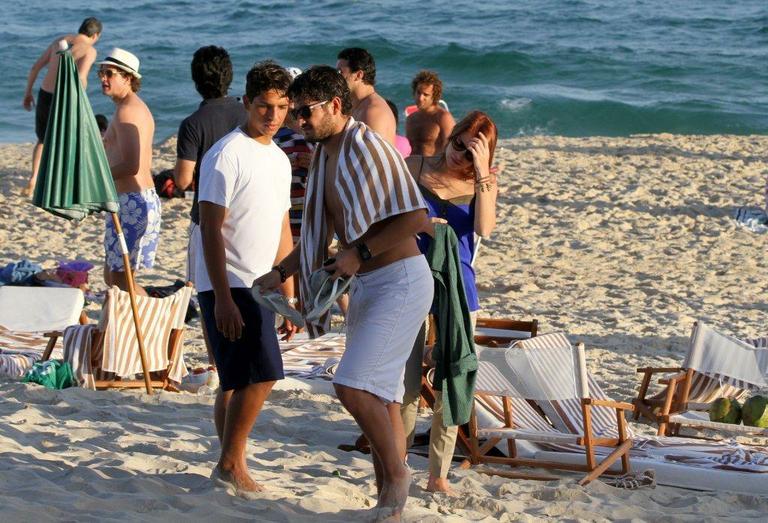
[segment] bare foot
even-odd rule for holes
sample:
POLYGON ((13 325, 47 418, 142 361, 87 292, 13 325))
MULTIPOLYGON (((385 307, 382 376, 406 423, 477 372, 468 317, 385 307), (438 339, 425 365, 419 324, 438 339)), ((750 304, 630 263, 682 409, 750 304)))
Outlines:
POLYGON ((263 491, 264 487, 252 479, 247 472, 242 472, 233 470, 225 471, 218 466, 214 468, 211 477, 212 481, 219 486, 229 489, 233 489, 235 495, 242 498, 250 500, 258 498, 258 493, 263 491))
POLYGON ((20 195, 23 197, 30 197, 33 195, 34 191, 34 186, 28 186, 22 189, 21 188, 20 195))
POLYGON ((457 493, 451 487, 447 479, 445 478, 434 477, 430 474, 426 490, 432 492, 440 492, 445 493, 450 496, 457 496, 457 493))
POLYGON ((412 480, 409 468, 405 466, 405 475, 393 480, 384 486, 381 492, 375 522, 399 522, 401 518, 408 496, 410 485, 412 480))

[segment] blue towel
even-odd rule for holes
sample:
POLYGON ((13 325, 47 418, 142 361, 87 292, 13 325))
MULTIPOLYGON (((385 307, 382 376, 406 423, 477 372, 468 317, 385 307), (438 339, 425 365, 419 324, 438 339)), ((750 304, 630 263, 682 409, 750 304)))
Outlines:
POLYGON ((32 277, 43 270, 40 265, 24 259, 17 263, 10 263, 0 270, 0 286, 5 285, 18 285, 22 286, 31 284, 32 277))
POLYGON ((768 232, 768 215, 764 209, 755 207, 738 207, 734 213, 734 218, 738 224, 756 233, 764 233, 768 232))

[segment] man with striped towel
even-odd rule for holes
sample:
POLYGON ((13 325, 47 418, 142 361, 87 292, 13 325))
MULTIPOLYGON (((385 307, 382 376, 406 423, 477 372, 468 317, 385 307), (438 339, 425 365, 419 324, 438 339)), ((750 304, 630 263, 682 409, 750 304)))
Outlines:
MULTIPOLYGON (((296 78, 288 91, 294 106, 293 113, 306 139, 317 144, 310 167, 300 245, 271 272, 255 282, 265 288, 276 288, 281 279, 300 270, 302 301, 311 305, 314 297, 308 295, 310 273, 321 268, 333 273, 334 278, 354 276, 347 319, 346 349, 333 379, 338 398, 355 419, 372 445, 379 497, 377 519, 400 515, 407 499, 410 474, 404 463, 405 439, 399 409, 404 393, 403 381, 405 365, 422 322, 432 303, 433 283, 429 267, 416 245, 415 235, 427 226, 426 205, 401 156, 384 138, 350 116, 351 100, 346 81, 335 69, 328 66, 315 66, 296 78), (335 233, 342 248, 333 260, 328 260, 328 246, 335 233)), ((328 314, 307 326, 311 335, 319 335, 328 327, 328 314)))

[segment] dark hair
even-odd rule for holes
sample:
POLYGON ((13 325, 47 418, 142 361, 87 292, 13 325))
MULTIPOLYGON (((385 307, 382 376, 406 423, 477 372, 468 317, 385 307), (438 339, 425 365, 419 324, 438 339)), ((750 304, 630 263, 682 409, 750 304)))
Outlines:
POLYGON ((271 60, 265 60, 254 65, 247 74, 246 79, 246 95, 250 102, 263 93, 273 90, 282 93, 287 93, 288 89, 291 84, 291 78, 289 74, 282 66, 271 60))
POLYGON ((191 64, 191 75, 198 93, 205 99, 219 98, 226 95, 233 78, 233 68, 229 54, 224 48, 212 45, 199 48, 194 54, 191 64))
POLYGON ((341 113, 348 116, 351 112, 352 104, 349 88, 344 78, 335 68, 325 65, 315 65, 296 77, 288 90, 288 96, 292 99, 304 98, 314 101, 325 101, 337 97, 341 100, 341 113))
POLYGON ((395 119, 396 125, 397 126, 399 122, 398 111, 398 109, 396 105, 390 100, 389 99, 385 99, 386 102, 391 110, 393 114, 395 119))
MULTIPOLYGON (((467 132, 474 136, 481 132, 488 138, 489 154, 489 168, 492 166, 494 154, 497 142, 498 131, 496 126, 492 119, 485 113, 481 111, 476 110, 467 114, 461 121, 456 124, 447 141, 448 144, 452 143, 455 137, 467 132)), ((470 171, 469 177, 475 175, 470 171)))
POLYGON ((129 77, 130 81, 131 88, 134 93, 137 93, 141 88, 141 79, 132 74, 126 72, 126 75, 129 77))
POLYGON ((352 72, 363 71, 363 82, 369 85, 375 85, 375 79, 376 71, 374 58, 368 51, 362 48, 346 48, 339 52, 336 59, 342 59, 347 61, 349 67, 352 72))
POLYGON ((100 34, 102 31, 102 23, 97 18, 93 17, 89 17, 84 19, 79 28, 78 33, 90 37, 96 34, 100 34))
POLYGON ((424 84, 433 86, 433 103, 437 104, 442 97, 442 82, 435 72, 427 70, 422 70, 414 77, 411 83, 412 93, 415 94, 419 85, 424 84))
POLYGON ((108 129, 109 121, 105 115, 101 114, 96 114, 95 117, 100 132, 104 132, 108 129))

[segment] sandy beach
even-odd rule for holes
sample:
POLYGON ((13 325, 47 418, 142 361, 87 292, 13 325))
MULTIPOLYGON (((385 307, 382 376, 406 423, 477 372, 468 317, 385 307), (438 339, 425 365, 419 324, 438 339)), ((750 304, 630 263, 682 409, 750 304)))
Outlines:
MULTIPOLYGON (((610 396, 623 402, 633 399, 637 388, 637 366, 678 366, 684 353, 692 324, 697 318, 738 337, 767 336, 768 303, 766 237, 739 227, 731 217, 736 206, 764 206, 765 179, 768 174, 768 136, 697 136, 643 135, 620 138, 527 137, 501 141, 496 157, 500 170, 498 225, 492 237, 484 241, 476 267, 483 316, 539 320, 541 333, 561 331, 586 344, 590 370, 610 396)), ((357 435, 356 425, 334 397, 300 391, 275 391, 254 428, 248 454, 255 478, 269 487, 260 500, 243 501, 212 485, 208 478, 219 452, 211 415, 213 397, 184 393, 98 392, 75 388, 58 391, 0 379, 0 512, 4 521, 177 521, 181 520, 362 521, 375 503, 373 471, 367 456, 336 450, 339 443, 351 443, 357 435)), ((735 493, 707 493, 667 487, 633 491, 617 489, 598 482, 579 488, 571 475, 554 482, 511 480, 458 470, 450 477, 460 495, 455 498, 425 492, 427 459, 410 456, 415 475, 404 521, 665 520, 765 520, 768 498, 735 493)), ((25 258, 49 268, 64 259, 83 259, 102 266, 102 217, 93 217, 74 225, 33 207, 18 194, 28 178, 32 144, 0 146, 0 266, 25 258)), ((163 200, 163 229, 155 270, 138 276, 140 284, 167 285, 184 276, 190 200, 163 200)), ((207 362, 198 322, 186 329, 185 359, 192 368, 207 362)), ((155 149, 154 173, 171 167, 175 158, 175 142, 172 138, 155 149)), ((100 269, 91 272, 91 289, 104 290, 100 269)), ((87 314, 96 322, 100 306, 91 303, 87 314)), ((638 433, 656 433, 649 425, 633 424, 638 433)))

